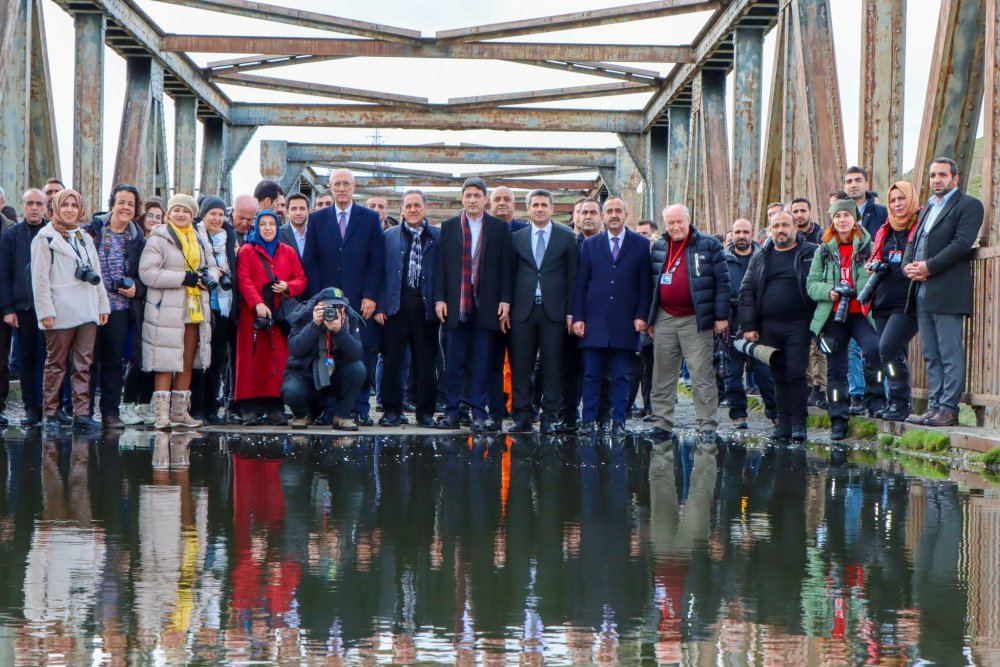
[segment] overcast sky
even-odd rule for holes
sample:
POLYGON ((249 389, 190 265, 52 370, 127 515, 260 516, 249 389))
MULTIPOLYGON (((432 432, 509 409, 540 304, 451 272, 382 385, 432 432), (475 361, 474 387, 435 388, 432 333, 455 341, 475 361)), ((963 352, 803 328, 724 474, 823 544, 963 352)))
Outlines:
MULTIPOLYGON (((455 97, 613 82, 612 80, 505 62, 382 58, 378 59, 351 59, 273 69, 259 74, 426 97, 436 103, 455 97)), ((606 0, 494 0, 475 4, 475 12, 469 12, 469 0, 437 0, 430 2, 391 0, 353 4, 315 0, 271 0, 275 4, 328 13, 334 3, 345 17, 419 30, 427 37, 440 30, 606 7, 606 0)), ((904 166, 909 168, 915 158, 940 0, 910 0, 907 22, 906 80, 904 124, 904 166)), ((73 83, 73 27, 71 18, 50 0, 43 0, 62 172, 67 182, 72 181, 73 83)), ((857 161, 858 143, 861 0, 835 0, 831 3, 848 162, 857 161)), ((668 44, 690 44, 711 13, 697 14, 510 39, 521 41, 668 44)), ((139 4, 168 32, 178 33, 330 37, 334 34, 139 0, 139 4)), ((462 142, 495 145, 606 147, 618 145, 614 134, 388 130, 381 131, 381 143, 462 142)), ((262 138, 323 143, 372 143, 372 129, 270 127, 259 129, 233 172, 234 192, 250 191, 259 178, 259 143, 262 138)), ((105 108, 104 191, 110 190, 125 90, 125 62, 108 48, 105 63, 105 108)), ((613 109, 641 109, 650 94, 540 104, 535 106, 613 109)), ((222 86, 233 101, 329 103, 324 98, 222 86)), ((764 94, 765 114, 770 86, 775 34, 773 29, 765 41, 764 94)), ((173 169, 173 105, 168 96, 165 104, 169 160, 173 169)), ((224 54, 194 54, 198 65, 228 57, 224 54)), ((436 165, 432 168, 455 173, 471 170, 463 165, 436 165)), ((671 63, 648 63, 637 66, 669 72, 671 63)))

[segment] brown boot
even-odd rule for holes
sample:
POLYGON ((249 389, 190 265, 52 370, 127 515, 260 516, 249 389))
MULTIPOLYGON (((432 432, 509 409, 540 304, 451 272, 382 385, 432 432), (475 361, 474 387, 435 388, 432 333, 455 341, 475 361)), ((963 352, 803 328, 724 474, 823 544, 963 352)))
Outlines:
POLYGON ((191 391, 171 391, 170 413, 169 418, 171 427, 194 428, 202 426, 203 422, 192 417, 188 412, 190 401, 191 391))
POLYGON ((150 409, 154 417, 153 427, 159 430, 169 429, 171 425, 169 416, 170 410, 170 392, 164 391, 152 393, 151 405, 150 409))
POLYGON ((957 426, 959 423, 959 417, 958 412, 942 408, 932 417, 924 421, 924 425, 935 427, 946 427, 957 426))

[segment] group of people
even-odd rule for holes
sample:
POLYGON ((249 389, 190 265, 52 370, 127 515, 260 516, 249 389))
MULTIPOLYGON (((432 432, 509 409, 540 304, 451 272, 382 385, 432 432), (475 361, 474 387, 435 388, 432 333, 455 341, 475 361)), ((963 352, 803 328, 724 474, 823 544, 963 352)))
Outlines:
POLYGON ((914 186, 898 181, 888 191, 888 209, 877 202, 863 169, 848 169, 843 191, 832 194, 826 231, 812 217, 812 203, 802 198, 769 207, 767 236, 758 243, 748 219, 734 222, 729 245, 696 228, 684 205, 666 206, 660 238, 651 220, 629 229, 630 213, 622 197, 577 200, 571 226, 556 221, 553 194, 535 189, 524 198, 527 220, 516 219, 514 193, 471 177, 462 185, 460 213, 436 225, 427 219, 427 198, 419 189, 404 192, 398 222, 382 197, 355 203, 353 173, 339 168, 314 203, 267 180, 229 205, 217 196, 176 194, 165 203, 121 183, 112 190, 106 211, 89 217, 82 195, 56 181, 23 194, 23 220, 0 228, 0 348, 0 398, 6 398, 12 338, 25 408, 24 425, 92 427, 96 394, 104 427, 146 424, 162 429, 229 423, 305 426, 314 423, 348 431, 373 424, 370 399, 375 391, 385 427, 409 423, 408 411, 419 426, 495 433, 509 416, 511 432, 573 432, 622 434, 640 383, 653 439, 671 436, 681 363, 690 376, 698 430, 710 436, 718 429, 718 345, 726 345, 724 396, 735 428, 746 427, 745 369, 752 369, 776 438, 806 439, 806 407, 824 387, 835 440, 845 437, 855 391, 870 415, 931 425, 956 424, 963 379, 962 318, 971 313, 970 255, 984 214, 981 203, 960 191, 956 163, 941 157, 930 165, 931 200, 921 207, 914 186), (930 406, 925 414, 911 416, 907 345, 918 330, 927 364, 930 406), (733 336, 781 352, 772 356, 729 344, 733 336))

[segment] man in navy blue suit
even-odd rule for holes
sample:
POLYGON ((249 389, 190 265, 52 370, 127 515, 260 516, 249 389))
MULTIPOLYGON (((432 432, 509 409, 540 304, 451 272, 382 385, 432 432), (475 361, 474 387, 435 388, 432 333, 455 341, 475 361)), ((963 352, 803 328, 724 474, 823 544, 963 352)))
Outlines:
POLYGON ((308 280, 306 296, 311 296, 328 287, 336 287, 343 290, 352 307, 359 311, 366 324, 362 329, 362 340, 367 377, 355 403, 355 420, 360 425, 373 425, 370 415, 369 399, 378 351, 380 328, 372 318, 382 286, 384 271, 384 242, 378 212, 352 202, 356 183, 352 171, 338 168, 330 176, 330 187, 334 196, 334 205, 314 212, 309 217, 302 263, 308 280))
POLYGON ((603 215, 606 231, 584 241, 581 246, 573 316, 573 331, 579 338, 584 361, 583 422, 580 426, 582 434, 591 434, 599 430, 596 422, 601 385, 606 369, 611 370, 612 436, 626 435, 625 423, 629 389, 629 360, 640 348, 640 333, 646 329, 652 287, 648 240, 624 227, 629 215, 624 200, 618 197, 610 197, 604 202, 603 215))

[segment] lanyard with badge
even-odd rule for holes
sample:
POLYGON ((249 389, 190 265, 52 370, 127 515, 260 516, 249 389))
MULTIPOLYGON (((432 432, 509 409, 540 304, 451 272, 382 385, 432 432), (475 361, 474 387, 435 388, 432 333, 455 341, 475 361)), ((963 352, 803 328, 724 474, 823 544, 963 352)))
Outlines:
POLYGON ((661 285, 672 285, 673 275, 680 263, 682 258, 682 254, 690 237, 687 237, 680 245, 677 249, 676 253, 668 248, 668 258, 666 266, 669 267, 663 271, 660 281, 661 285))

